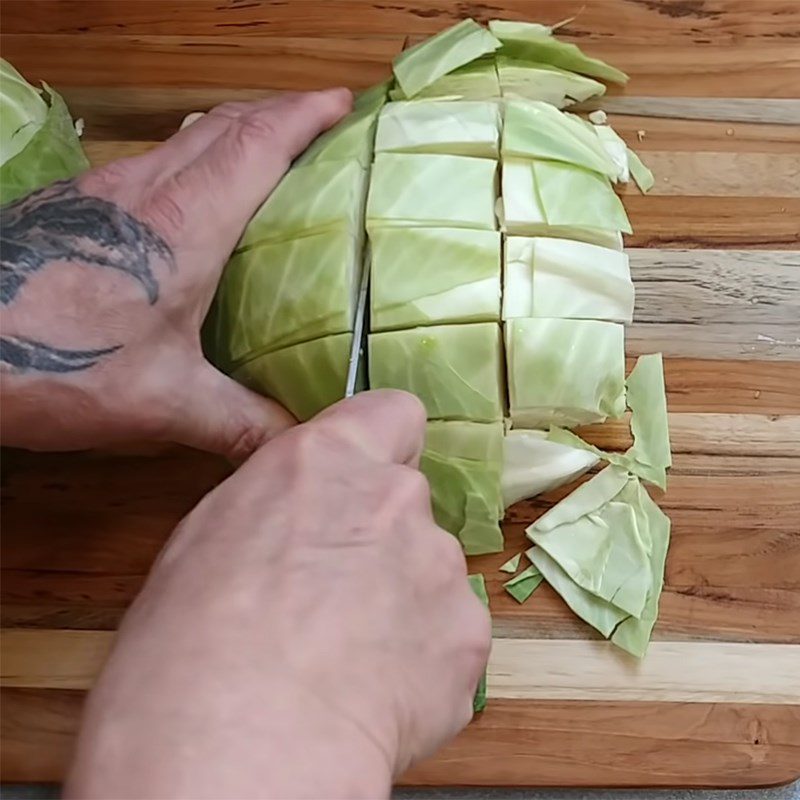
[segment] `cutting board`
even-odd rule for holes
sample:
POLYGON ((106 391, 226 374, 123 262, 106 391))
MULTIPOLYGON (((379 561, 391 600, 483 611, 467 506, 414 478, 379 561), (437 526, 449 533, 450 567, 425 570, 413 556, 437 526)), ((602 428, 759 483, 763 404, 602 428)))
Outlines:
MULTIPOLYGON (((658 182, 649 196, 623 192, 636 233, 628 241, 637 292, 636 320, 628 332, 628 355, 663 350, 675 463, 668 494, 656 497, 674 521, 660 616, 649 655, 638 664, 595 638, 546 585, 523 607, 503 593, 498 565, 523 545, 523 529, 567 489, 516 506, 508 516, 506 555, 474 559, 470 569, 487 574, 496 638, 489 673, 489 706, 454 743, 404 777, 413 784, 613 786, 759 786, 786 782, 800 775, 800 51, 800 5, 794 0, 567 0, 481 3, 332 0, 293 2, 198 0, 51 2, 4 0, 2 53, 31 78, 44 78, 63 91, 71 108, 86 121, 85 145, 94 164, 147 150, 174 130, 184 114, 226 99, 257 97, 272 89, 305 89, 344 84, 358 89, 387 77, 391 58, 405 46, 470 14, 483 21, 495 16, 553 23, 577 15, 561 33, 632 74, 630 86, 603 99, 613 124, 654 169, 658 182)), ((64 773, 83 698, 112 643, 114 630, 172 527, 229 469, 213 457, 182 449, 142 447, 111 453, 56 455, 7 453, 4 460, 2 765, 4 780, 59 780, 64 773)), ((623 445, 628 432, 623 425, 587 433, 599 445, 623 445)))

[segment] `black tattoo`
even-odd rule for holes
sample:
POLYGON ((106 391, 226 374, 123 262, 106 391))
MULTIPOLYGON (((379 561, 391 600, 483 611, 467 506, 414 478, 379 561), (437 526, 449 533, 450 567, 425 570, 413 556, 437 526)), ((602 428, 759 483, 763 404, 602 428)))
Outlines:
POLYGON ((160 235, 115 204, 93 196, 81 194, 74 181, 62 181, 51 185, 4 206, 0 212, 0 302, 7 304, 12 302, 26 282, 28 276, 55 261, 77 262, 98 267, 106 267, 126 273, 142 285, 151 305, 158 301, 159 285, 153 270, 154 257, 162 258, 170 268, 174 268, 174 257, 171 249, 160 235))
POLYGON ((56 348, 24 337, 14 336, 1 336, 0 341, 0 368, 14 373, 21 373, 33 371, 39 372, 62 373, 81 371, 94 366, 100 358, 121 349, 122 345, 90 350, 72 350, 56 348))

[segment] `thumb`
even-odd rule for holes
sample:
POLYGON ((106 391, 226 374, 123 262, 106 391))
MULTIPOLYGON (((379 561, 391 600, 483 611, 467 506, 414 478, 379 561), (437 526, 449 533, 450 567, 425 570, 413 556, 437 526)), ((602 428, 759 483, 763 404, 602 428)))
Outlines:
POLYGON ((237 464, 245 460, 264 443, 297 423, 294 417, 275 401, 261 396, 237 383, 204 361, 192 380, 187 383, 187 397, 181 408, 181 417, 176 426, 174 438, 180 443, 206 451, 221 454, 237 464))

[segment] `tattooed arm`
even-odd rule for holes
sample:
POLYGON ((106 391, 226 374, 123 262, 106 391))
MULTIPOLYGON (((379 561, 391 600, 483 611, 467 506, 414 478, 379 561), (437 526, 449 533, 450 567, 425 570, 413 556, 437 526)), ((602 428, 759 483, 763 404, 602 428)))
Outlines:
POLYGON ((198 334, 224 264, 249 218, 282 176, 293 157, 348 110, 351 98, 343 89, 326 92, 286 95, 254 103, 226 103, 146 155, 119 161, 70 181, 56 183, 0 209, 0 432, 3 444, 38 449, 75 449, 138 439, 175 441, 240 458, 293 421, 283 409, 232 382, 203 359, 198 334))

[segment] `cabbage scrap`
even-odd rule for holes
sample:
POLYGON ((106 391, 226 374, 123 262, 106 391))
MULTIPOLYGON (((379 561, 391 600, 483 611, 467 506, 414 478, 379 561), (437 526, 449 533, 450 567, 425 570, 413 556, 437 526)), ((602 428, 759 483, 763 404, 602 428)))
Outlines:
POLYGON ((500 571, 511 574, 515 573, 518 570, 522 555, 522 553, 518 553, 510 558, 505 563, 498 568, 500 571))
MULTIPOLYGON (((488 608, 489 604, 489 600, 485 584, 485 580, 483 575, 481 573, 468 575, 468 580, 473 591, 483 604, 488 608)), ((486 672, 484 671, 476 691, 473 701, 473 709, 474 713, 478 713, 484 710, 487 700, 487 685, 486 672)))
POLYGON ((642 193, 646 193, 653 188, 655 181, 652 171, 642 162, 640 158, 632 149, 628 148, 627 152, 631 174, 642 193))
POLYGON ((544 577, 537 567, 532 565, 527 568, 510 580, 504 583, 503 586, 507 593, 513 597, 520 604, 526 602, 543 581, 544 577))
POLYGON ((503 320, 521 317, 549 317, 602 320, 628 323, 632 322, 634 302, 634 285, 631 279, 628 256, 615 250, 573 240, 542 237, 529 238, 508 236, 505 243, 505 257, 503 307, 503 320))
POLYGON ((495 321, 499 320, 501 287, 500 282, 501 267, 500 234, 494 231, 448 228, 379 228, 372 231, 371 326, 373 331, 454 322, 472 322, 495 321))
POLYGON ((407 98, 412 98, 438 79, 486 54, 490 53, 501 47, 501 43, 488 31, 472 19, 466 19, 453 26, 400 53, 393 61, 393 71, 398 84, 407 98))

